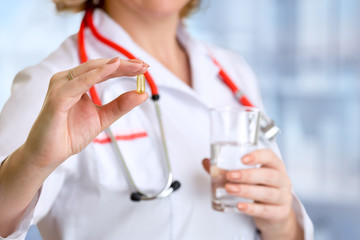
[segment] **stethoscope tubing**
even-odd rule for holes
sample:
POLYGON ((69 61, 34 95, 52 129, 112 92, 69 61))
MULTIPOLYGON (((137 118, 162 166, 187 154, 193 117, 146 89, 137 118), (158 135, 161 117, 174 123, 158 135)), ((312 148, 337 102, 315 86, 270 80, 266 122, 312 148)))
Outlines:
MULTIPOLYGON (((173 175, 167 147, 161 115, 160 107, 158 103, 160 96, 159 96, 157 87, 148 71, 144 74, 152 92, 152 97, 155 107, 157 119, 160 130, 160 134, 164 153, 167 176, 166 184, 157 194, 149 194, 144 192, 139 189, 134 180, 127 165, 115 138, 110 128, 110 127, 105 130, 106 134, 110 137, 112 146, 114 151, 120 160, 122 169, 126 176, 127 181, 129 185, 134 191, 131 195, 131 199, 134 201, 158 199, 159 198, 165 198, 180 187, 180 183, 173 180, 173 175)), ((125 49, 102 36, 95 27, 92 20, 92 10, 87 10, 80 27, 78 40, 79 52, 79 56, 82 63, 87 61, 88 59, 85 48, 85 28, 88 26, 93 34, 98 40, 118 51, 130 59, 135 59, 137 58, 125 49)), ((94 103, 98 105, 103 105, 98 95, 94 86, 90 90, 90 95, 94 103)))
MULTIPOLYGON (((157 119, 160 130, 160 135, 165 159, 166 169, 168 174, 166 183, 162 190, 155 194, 148 194, 140 190, 137 186, 130 172, 110 127, 105 130, 106 134, 110 137, 112 146, 121 163, 122 168, 127 178, 129 186, 135 191, 131 195, 131 199, 135 201, 144 200, 150 200, 160 198, 165 198, 180 187, 180 183, 173 180, 173 173, 171 167, 165 136, 159 103, 158 102, 160 97, 157 86, 149 72, 144 73, 147 83, 149 84, 151 92, 151 98, 154 102, 157 119)), ((85 28, 88 27, 94 36, 101 42, 119 52, 130 59, 136 59, 135 56, 124 48, 101 35, 97 30, 93 23, 92 14, 93 16, 93 9, 87 10, 81 23, 78 35, 78 40, 79 56, 81 63, 85 63, 88 59, 85 47, 85 28)), ((210 57, 215 65, 219 67, 219 75, 223 81, 231 90, 240 104, 250 107, 254 106, 235 84, 223 69, 209 50, 210 57)), ((264 126, 259 126, 264 133, 263 135, 266 139, 273 140, 280 130, 271 119, 267 118, 264 114, 260 114, 264 124, 264 126)), ((94 86, 89 91, 91 97, 94 103, 98 105, 103 105, 98 95, 94 86)))

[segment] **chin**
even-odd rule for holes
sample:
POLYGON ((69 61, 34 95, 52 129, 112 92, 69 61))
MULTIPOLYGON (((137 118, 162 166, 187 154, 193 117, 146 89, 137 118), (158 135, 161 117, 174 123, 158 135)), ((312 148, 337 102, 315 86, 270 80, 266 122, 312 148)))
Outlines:
POLYGON ((176 15, 180 15, 179 14, 182 9, 190 0, 117 0, 123 2, 134 10, 137 11, 141 12, 141 14, 146 15, 150 15, 154 17, 160 18, 164 18, 176 15))

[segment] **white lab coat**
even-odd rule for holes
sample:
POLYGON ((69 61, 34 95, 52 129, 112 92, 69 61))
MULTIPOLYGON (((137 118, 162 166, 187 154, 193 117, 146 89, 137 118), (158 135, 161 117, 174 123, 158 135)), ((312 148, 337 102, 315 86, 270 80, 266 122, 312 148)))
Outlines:
MULTIPOLYGON (((161 110, 170 158, 175 178, 181 182, 182 187, 168 198, 153 201, 133 202, 129 199, 130 191, 120 165, 114 154, 110 144, 106 142, 106 135, 102 133, 80 153, 71 157, 50 175, 28 208, 24 218, 17 231, 7 238, 0 239, 24 239, 27 230, 32 223, 37 224, 44 239, 58 240, 105 239, 155 239, 160 240, 181 239, 256 239, 257 235, 252 218, 239 213, 223 213, 212 210, 210 202, 210 178, 201 165, 202 158, 210 156, 209 139, 209 124, 208 109, 215 106, 238 105, 230 90, 218 77, 218 70, 209 57, 207 48, 211 49, 216 58, 242 90, 256 106, 263 108, 256 80, 251 70, 240 56, 218 47, 203 44, 187 35, 182 26, 179 27, 178 38, 188 52, 190 60, 193 88, 189 87, 132 41, 127 33, 101 10, 95 10, 94 15, 94 23, 103 35, 130 50, 133 54, 151 65, 149 69, 159 89, 161 110)), ((0 157, 4 158, 24 142, 30 129, 40 110, 47 90, 49 80, 54 73, 71 68, 79 64, 76 36, 71 36, 52 54, 40 63, 24 70, 17 75, 13 84, 11 97, 2 110, 0 121, 0 157)), ((120 138, 118 144, 139 188, 152 192, 161 189, 165 182, 164 169, 161 153, 159 133, 153 102, 149 99, 112 125, 113 132, 120 138)), ((96 86, 103 103, 110 101, 125 91, 136 89, 135 77, 124 77, 107 81, 96 86)), ((86 34, 86 46, 89 59, 104 57, 110 58, 122 55, 101 43, 87 29, 86 34)), ((294 203, 297 217, 305 229, 306 239, 313 239, 313 231, 311 222, 300 202, 295 198, 294 203)), ((278 152, 276 145, 272 143, 269 147, 278 152)))

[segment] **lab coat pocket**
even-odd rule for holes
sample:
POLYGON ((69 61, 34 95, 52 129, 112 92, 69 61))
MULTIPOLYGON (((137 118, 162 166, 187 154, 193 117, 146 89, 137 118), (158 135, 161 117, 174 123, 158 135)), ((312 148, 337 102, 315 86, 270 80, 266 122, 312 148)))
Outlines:
POLYGON ((133 187, 129 185, 129 180, 125 168, 127 169, 138 188, 143 191, 154 193, 161 190, 166 181, 165 174, 163 150, 159 139, 159 135, 147 120, 147 118, 140 108, 133 110, 114 123, 110 128, 116 140, 116 146, 113 145, 109 136, 104 132, 99 135, 93 142, 97 158, 98 181, 102 186, 114 191, 122 191, 129 192, 134 191, 133 187), (126 166, 122 165, 121 155, 122 156, 126 166), (120 150, 121 156, 117 153, 116 147, 120 150))

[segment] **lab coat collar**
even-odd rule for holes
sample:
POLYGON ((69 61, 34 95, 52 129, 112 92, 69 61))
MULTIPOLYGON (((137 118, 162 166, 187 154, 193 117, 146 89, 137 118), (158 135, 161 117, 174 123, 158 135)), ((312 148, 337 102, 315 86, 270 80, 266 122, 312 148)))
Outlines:
POLYGON ((95 10, 93 15, 94 23, 98 30, 102 35, 120 45, 126 49, 131 49, 131 52, 138 58, 150 64, 149 71, 158 87, 161 96, 161 88, 171 88, 191 96, 197 100, 208 108, 210 107, 209 99, 201 93, 206 93, 206 88, 211 85, 211 80, 215 80, 219 81, 217 77, 218 69, 212 62, 205 46, 191 37, 186 31, 183 23, 179 23, 177 34, 178 39, 187 52, 190 61, 192 82, 193 88, 191 88, 183 82, 158 61, 139 46, 134 41, 127 32, 101 9, 95 10))
POLYGON ((210 56, 209 50, 205 44, 195 39, 186 31, 185 25, 182 21, 178 26, 177 36, 179 41, 186 50, 189 58, 191 68, 192 86, 198 97, 207 102, 208 107, 212 107, 212 102, 214 101, 214 97, 211 93, 210 89, 215 85, 219 84, 220 80, 218 74, 220 69, 213 62, 210 56))

